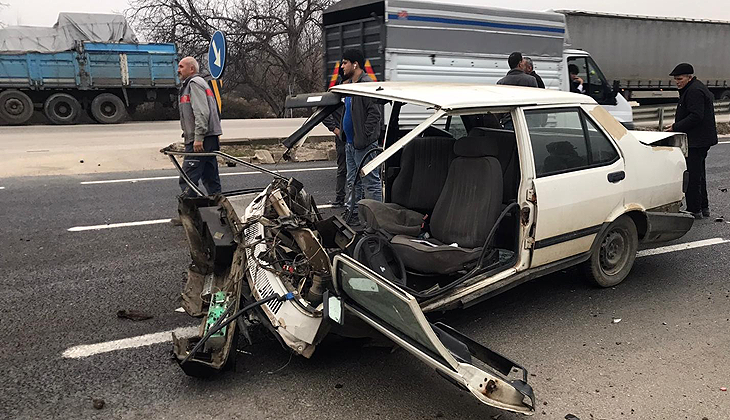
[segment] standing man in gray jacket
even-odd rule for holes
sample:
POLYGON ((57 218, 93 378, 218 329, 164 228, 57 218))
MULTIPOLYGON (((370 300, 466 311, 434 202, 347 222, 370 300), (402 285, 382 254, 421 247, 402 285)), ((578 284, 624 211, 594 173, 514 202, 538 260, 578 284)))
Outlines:
MULTIPOLYGON (((179 61, 178 70, 178 75, 182 83, 179 93, 179 107, 181 126, 185 143, 185 152, 210 152, 220 150, 219 137, 222 133, 219 113, 214 95, 204 78, 199 75, 199 63, 192 57, 186 57, 179 61)), ((217 161, 214 156, 202 156, 198 157, 188 156, 184 158, 182 167, 185 173, 196 186, 200 180, 210 196, 221 192, 221 186, 217 161)), ((183 196, 195 196, 195 193, 181 177, 179 181, 183 196)))

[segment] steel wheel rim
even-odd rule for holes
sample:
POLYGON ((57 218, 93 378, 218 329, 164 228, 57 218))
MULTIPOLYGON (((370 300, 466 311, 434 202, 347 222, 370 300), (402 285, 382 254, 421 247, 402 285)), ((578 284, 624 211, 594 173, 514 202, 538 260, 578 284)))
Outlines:
POLYGON ((9 98, 5 103, 4 107, 7 113, 14 116, 22 115, 24 111, 25 107, 23 103, 24 102, 17 98, 9 98))
POLYGON ((117 108, 113 102, 109 101, 105 101, 100 105, 100 110, 101 114, 105 116, 110 118, 115 116, 117 113, 117 108))
POLYGON ((615 275, 623 269, 628 259, 628 255, 627 251, 629 243, 628 233, 622 229, 615 229, 608 232, 601 245, 599 256, 600 268, 605 274, 610 276, 615 275))
POLYGON ((55 115, 63 119, 69 118, 73 113, 72 108, 70 104, 64 101, 60 101, 53 106, 53 111, 55 115))

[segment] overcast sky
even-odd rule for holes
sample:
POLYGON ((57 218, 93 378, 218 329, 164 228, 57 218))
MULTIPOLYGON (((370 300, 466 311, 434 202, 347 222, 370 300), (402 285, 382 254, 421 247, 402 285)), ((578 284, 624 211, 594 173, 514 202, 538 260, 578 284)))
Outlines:
MULTIPOLYGON (((695 2, 684 0, 616 0, 600 2, 587 2, 583 0, 536 0, 517 2, 513 0, 438 0, 445 2, 532 10, 573 9, 619 13, 721 20, 730 21, 730 7, 727 0, 707 0, 695 2)), ((60 11, 76 12, 93 12, 100 13, 121 12, 129 7, 127 0, 0 0, 0 3, 9 3, 10 7, 0 10, 0 22, 10 25, 52 26, 55 22, 60 11)))

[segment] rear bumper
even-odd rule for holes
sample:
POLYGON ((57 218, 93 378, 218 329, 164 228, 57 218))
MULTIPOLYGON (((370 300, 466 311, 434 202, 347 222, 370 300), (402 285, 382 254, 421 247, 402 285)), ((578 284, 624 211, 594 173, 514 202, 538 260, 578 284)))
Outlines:
POLYGON ((647 230, 641 242, 648 243, 665 242, 680 238, 688 232, 692 226, 695 219, 691 214, 682 212, 677 213, 657 212, 646 212, 647 224, 647 230))

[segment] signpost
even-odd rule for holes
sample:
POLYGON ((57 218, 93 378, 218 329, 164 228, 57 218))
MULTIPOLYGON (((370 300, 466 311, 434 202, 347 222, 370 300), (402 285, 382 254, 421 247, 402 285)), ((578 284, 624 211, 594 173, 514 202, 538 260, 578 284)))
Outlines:
POLYGON ((220 91, 222 84, 220 78, 223 74, 225 67, 227 51, 225 36, 222 31, 216 31, 211 38, 208 54, 208 65, 210 74, 213 79, 211 83, 218 107, 219 113, 221 110, 221 104, 220 91))
POLYGON ((208 64, 210 73, 213 79, 219 79, 222 75, 225 67, 226 53, 226 42, 224 34, 220 31, 216 31, 211 38, 208 55, 208 64))

